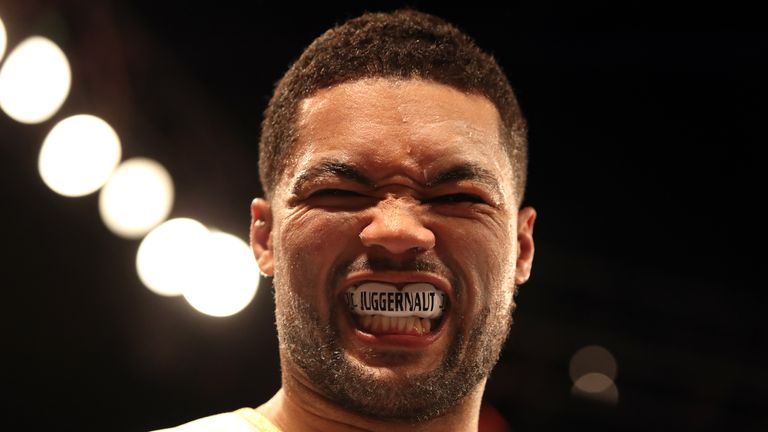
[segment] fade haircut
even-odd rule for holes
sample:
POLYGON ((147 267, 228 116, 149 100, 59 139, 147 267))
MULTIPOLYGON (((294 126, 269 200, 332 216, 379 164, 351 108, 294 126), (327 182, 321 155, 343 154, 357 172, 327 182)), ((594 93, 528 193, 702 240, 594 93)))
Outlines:
POLYGON ((466 93, 484 96, 494 104, 500 115, 502 144, 512 164, 515 196, 518 206, 522 200, 527 172, 527 126, 507 77, 493 57, 480 50, 471 38, 446 21, 430 15, 412 10, 400 10, 390 13, 367 13, 329 30, 315 40, 302 54, 278 83, 266 110, 262 126, 259 160, 260 177, 266 197, 270 200, 281 174, 287 167, 297 140, 297 119, 300 102, 322 89, 336 85, 368 78, 419 79, 444 84, 466 93))

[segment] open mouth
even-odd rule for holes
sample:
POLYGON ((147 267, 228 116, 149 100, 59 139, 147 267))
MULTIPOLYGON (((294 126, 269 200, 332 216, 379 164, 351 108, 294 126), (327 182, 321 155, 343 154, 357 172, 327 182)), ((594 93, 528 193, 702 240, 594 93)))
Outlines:
POLYGON ((365 282, 348 289, 344 297, 351 313, 352 318, 359 330, 374 335, 399 335, 422 336, 434 332, 439 328, 448 306, 448 296, 433 285, 428 283, 416 283, 394 284, 378 282, 365 282))

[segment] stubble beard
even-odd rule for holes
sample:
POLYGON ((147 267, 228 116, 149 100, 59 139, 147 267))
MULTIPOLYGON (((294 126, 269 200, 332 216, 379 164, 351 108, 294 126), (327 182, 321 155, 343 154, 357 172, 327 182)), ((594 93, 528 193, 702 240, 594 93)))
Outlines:
MULTIPOLYGON (((487 377, 498 360, 502 348, 511 328, 514 301, 505 307, 500 299, 496 299, 496 304, 489 305, 473 320, 468 333, 457 331, 438 367, 432 371, 401 376, 382 376, 347 356, 340 343, 340 334, 337 324, 337 308, 331 307, 329 323, 323 324, 318 311, 309 303, 288 288, 284 287, 276 293, 276 314, 281 356, 300 369, 321 393, 342 407, 367 417, 406 422, 423 422, 443 415, 455 407, 487 377)), ((454 322, 464 322, 463 317, 457 316, 454 322)))

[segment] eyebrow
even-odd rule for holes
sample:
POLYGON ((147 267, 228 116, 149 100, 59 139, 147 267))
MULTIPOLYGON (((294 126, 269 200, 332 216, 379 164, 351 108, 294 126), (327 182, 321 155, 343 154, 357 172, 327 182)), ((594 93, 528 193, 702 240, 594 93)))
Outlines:
MULTIPOLYGON (((493 193, 497 202, 502 202, 503 195, 497 177, 489 170, 471 162, 464 162, 455 165, 439 173, 425 184, 429 188, 465 180, 475 181, 489 188, 493 193)), ((292 194, 298 195, 308 182, 324 176, 340 177, 371 188, 375 188, 375 182, 360 172, 355 165, 333 159, 324 159, 317 164, 301 173, 296 180, 292 188, 292 194)))
POLYGON ((497 201, 501 201, 503 195, 497 178, 491 171, 474 163, 469 162, 465 162, 456 165, 446 170, 439 173, 427 183, 427 187, 432 187, 444 184, 456 182, 463 180, 468 180, 477 182, 489 188, 496 196, 497 201))
POLYGON ((340 177, 373 188, 375 185, 373 181, 361 173, 354 165, 331 159, 325 159, 300 174, 296 180, 292 188, 292 193, 295 195, 299 194, 306 184, 314 179, 326 176, 331 176, 340 177))

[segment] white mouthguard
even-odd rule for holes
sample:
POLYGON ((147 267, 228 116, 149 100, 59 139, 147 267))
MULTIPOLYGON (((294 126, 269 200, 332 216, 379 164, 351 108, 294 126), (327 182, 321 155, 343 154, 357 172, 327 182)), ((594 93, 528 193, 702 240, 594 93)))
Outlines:
POLYGON ((433 285, 426 283, 416 283, 405 285, 402 290, 398 290, 396 286, 388 284, 373 282, 369 282, 347 290, 346 300, 352 312, 358 315, 379 315, 393 317, 406 317, 415 316, 421 318, 440 318, 445 308, 446 302, 445 293, 437 290, 433 285))

